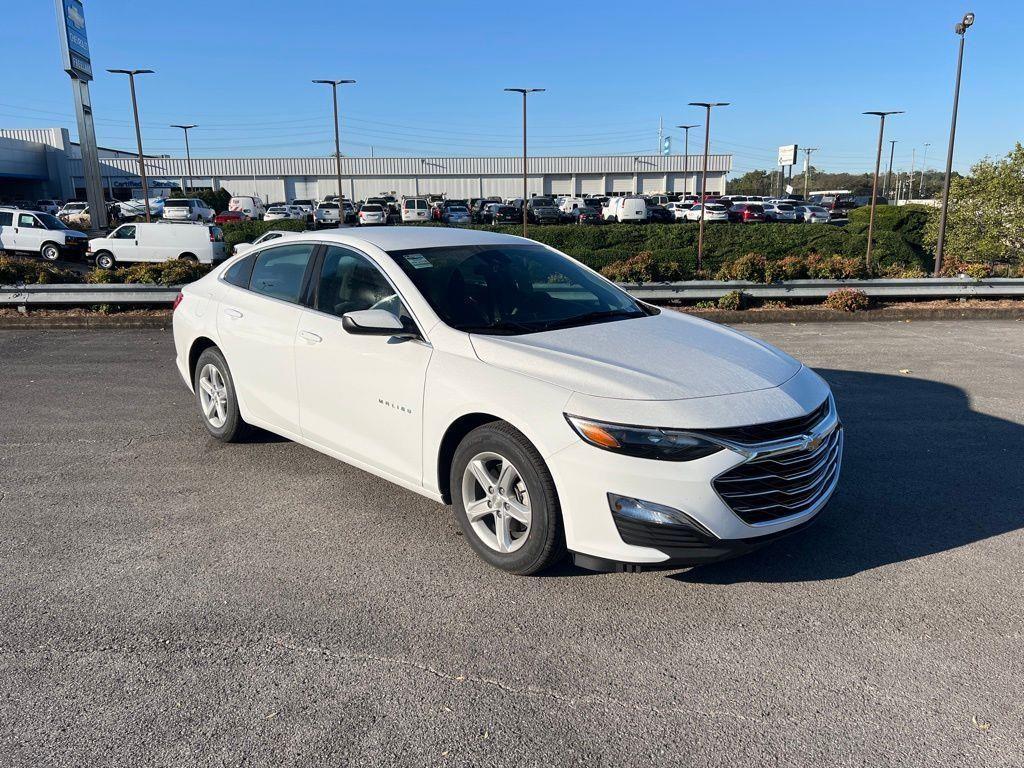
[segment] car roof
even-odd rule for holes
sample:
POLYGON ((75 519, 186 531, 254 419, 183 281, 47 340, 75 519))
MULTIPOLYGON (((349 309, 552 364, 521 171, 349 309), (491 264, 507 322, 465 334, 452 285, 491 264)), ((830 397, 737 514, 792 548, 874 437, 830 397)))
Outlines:
POLYGON ((534 242, 521 237, 481 231, 444 227, 388 227, 368 231, 363 228, 334 231, 319 231, 307 234, 321 241, 333 241, 350 244, 367 243, 386 251, 419 248, 444 247, 467 245, 523 244, 534 242))

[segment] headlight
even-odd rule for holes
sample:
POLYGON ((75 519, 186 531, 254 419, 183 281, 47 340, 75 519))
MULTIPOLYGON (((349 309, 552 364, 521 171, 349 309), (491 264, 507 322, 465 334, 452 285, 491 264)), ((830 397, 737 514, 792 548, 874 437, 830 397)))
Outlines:
POLYGON ((613 452, 636 457, 669 461, 689 461, 705 457, 723 450, 722 446, 692 433, 668 429, 631 426, 601 422, 565 414, 567 420, 580 437, 589 444, 613 452))

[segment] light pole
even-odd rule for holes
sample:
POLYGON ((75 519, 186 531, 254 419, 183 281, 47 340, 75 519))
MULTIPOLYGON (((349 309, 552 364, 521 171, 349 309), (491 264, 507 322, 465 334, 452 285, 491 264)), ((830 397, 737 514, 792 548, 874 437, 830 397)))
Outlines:
POLYGON ((948 208, 948 200, 951 178, 959 95, 961 80, 965 35, 966 31, 975 22, 975 13, 967 12, 961 22, 954 26, 954 31, 960 37, 951 124, 948 145, 946 165, 935 259, 934 276, 939 276, 943 254, 948 208))
POLYGON ((142 69, 131 70, 119 69, 107 69, 109 73, 128 75, 129 80, 138 150, 138 159, 145 210, 145 217, 147 222, 151 221, 150 207, 148 197, 148 183, 145 168, 141 133, 134 80, 135 75, 151 74, 154 70, 142 69))
POLYGON ((803 197, 806 202, 808 195, 809 180, 810 160, 811 153, 818 150, 818 148, 812 148, 806 147, 802 150, 805 152, 804 173, 804 192, 803 197))
POLYGON ((880 123, 875 167, 873 179, 872 194, 870 206, 867 248, 865 259, 868 274, 871 270, 871 261, 873 226, 876 204, 878 180, 880 166, 884 132, 885 118, 889 115, 900 114, 904 111, 869 111, 862 114, 873 115, 880 117, 880 123))
POLYGON ((504 91, 509 92, 514 92, 522 94, 523 159, 523 187, 522 214, 523 236, 527 237, 527 182, 528 178, 527 163, 527 95, 531 93, 542 92, 547 89, 541 88, 505 88, 504 91))
POLYGON ((919 198, 924 199, 924 179, 927 161, 927 153, 930 143, 925 142, 924 145, 922 165, 919 192, 919 198))
POLYGON ((892 181, 891 183, 894 153, 894 146, 897 140, 890 140, 890 156, 887 174, 886 177, 885 186, 886 196, 891 198, 892 190, 892 181))
POLYGON ((339 226, 343 223, 344 217, 344 209, 342 203, 343 195, 342 191, 341 168, 340 137, 338 102, 337 90, 339 85, 348 84, 354 84, 356 80, 321 80, 311 81, 316 84, 321 84, 330 85, 332 89, 332 99, 334 119, 335 149, 337 185, 338 191, 339 221, 339 226))
POLYGON ((691 128, 699 127, 700 124, 691 124, 689 125, 679 125, 675 127, 685 130, 684 131, 684 196, 686 192, 686 187, 688 180, 688 173, 689 169, 688 164, 688 133, 691 128))
POLYGON ((193 175, 188 137, 188 131, 198 126, 193 124, 183 125, 175 124, 168 127, 178 128, 183 129, 184 134, 185 146, 186 151, 188 188, 191 189, 193 182, 193 175))
POLYGON ((699 273, 702 269, 703 253, 703 240, 705 223, 706 191, 706 179, 709 150, 710 125, 711 109, 715 107, 729 106, 729 103, 721 102, 690 102, 690 106, 702 107, 706 110, 705 137, 700 197, 701 211, 699 226, 697 258, 696 268, 699 273))

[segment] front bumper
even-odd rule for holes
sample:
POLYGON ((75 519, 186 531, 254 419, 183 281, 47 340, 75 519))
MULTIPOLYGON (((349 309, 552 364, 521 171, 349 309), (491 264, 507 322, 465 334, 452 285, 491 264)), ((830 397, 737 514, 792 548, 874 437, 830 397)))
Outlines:
MULTIPOLYGON (((703 458, 686 462, 669 462, 625 456, 600 449, 579 440, 545 458, 558 488, 567 546, 581 565, 606 570, 634 570, 639 566, 687 566, 716 561, 749 552, 814 520, 828 503, 838 483, 841 466, 842 429, 831 403, 827 416, 807 431, 781 441, 729 447, 703 458), (789 497, 777 501, 771 480, 767 497, 774 509, 774 514, 750 515, 746 509, 760 506, 762 464, 793 456, 798 463, 801 452, 818 450, 830 435, 839 443, 832 473, 818 467, 820 482, 805 493, 807 481, 778 475, 779 487, 801 502, 788 510, 789 497), (670 525, 627 518, 611 510, 608 493, 680 511, 693 525, 670 525), (716 480, 725 476, 730 484, 727 502, 716 489, 716 480), (732 479, 745 470, 754 476, 754 487, 732 479)), ((767 418, 752 418, 749 423, 777 422, 813 412, 830 393, 817 375, 806 369, 785 384, 773 389, 712 399, 722 403, 684 401, 651 403, 647 415, 634 420, 622 415, 608 419, 620 423, 701 424, 701 414, 708 416, 707 426, 727 423, 728 413, 769 414, 767 418)), ((597 407, 581 409, 570 400, 566 407, 573 412, 593 415, 597 407)), ((809 452, 807 462, 816 461, 809 452)))

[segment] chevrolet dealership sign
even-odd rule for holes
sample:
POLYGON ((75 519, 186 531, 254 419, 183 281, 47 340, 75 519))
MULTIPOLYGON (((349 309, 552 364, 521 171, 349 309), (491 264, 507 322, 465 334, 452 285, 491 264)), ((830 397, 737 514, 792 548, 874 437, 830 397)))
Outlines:
POLYGON ((83 4, 80 0, 56 0, 59 32, 64 69, 71 76, 84 81, 92 80, 93 76, 89 52, 83 4))

